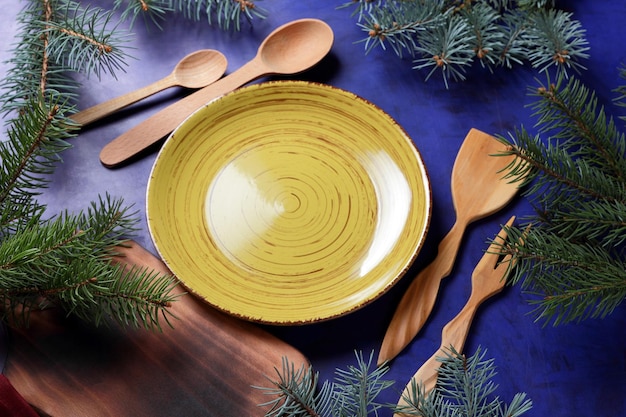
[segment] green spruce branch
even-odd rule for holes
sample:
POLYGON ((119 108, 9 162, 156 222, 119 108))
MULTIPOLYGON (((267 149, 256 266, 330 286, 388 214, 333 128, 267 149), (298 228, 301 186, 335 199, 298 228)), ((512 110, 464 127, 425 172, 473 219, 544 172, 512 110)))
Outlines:
POLYGON ((139 18, 153 23, 160 27, 160 22, 166 19, 167 15, 171 13, 180 13, 187 18, 199 21, 203 16, 209 24, 215 24, 224 29, 229 29, 233 28, 238 31, 241 27, 241 22, 245 20, 249 22, 256 18, 264 19, 267 15, 267 11, 258 5, 252 0, 115 0, 115 8, 121 10, 123 19, 129 19, 132 25, 139 18))
MULTIPOLYGON (((18 42, 13 49, 13 58, 8 61, 11 66, 1 86, 4 91, 1 110, 5 113, 12 111, 19 117, 26 107, 44 107, 55 108, 55 121, 73 109, 70 102, 78 97, 78 86, 69 75, 72 71, 98 75, 106 72, 114 74, 123 67, 126 56, 123 48, 127 34, 112 23, 112 13, 99 8, 83 7, 77 2, 64 0, 29 1, 18 16, 19 32, 16 38, 18 42)), ((66 132, 62 132, 66 137, 71 136, 66 132)))
POLYGON ((172 292, 174 284, 173 278, 138 269, 127 271, 111 262, 116 246, 123 244, 134 229, 135 219, 121 201, 105 196, 82 213, 47 216, 46 207, 37 201, 37 197, 48 184, 49 176, 61 160, 60 154, 69 147, 68 140, 75 136, 75 126, 63 115, 75 112, 71 101, 77 97, 78 90, 68 74, 79 71, 100 75, 102 71, 114 72, 120 68, 123 56, 117 28, 111 25, 111 13, 98 8, 82 8, 78 2, 48 0, 28 3, 19 16, 20 31, 9 71, 3 83, 2 112, 9 117, 7 125, 7 138, 0 143, 0 278, 1 318, 14 324, 27 324, 31 310, 57 306, 78 317, 100 325, 111 319, 127 326, 159 327, 159 317, 167 315, 167 307, 175 298, 172 292))
POLYGON ((157 23, 168 13, 181 13, 186 17, 198 20, 205 13, 209 23, 215 22, 223 29, 240 28, 240 20, 265 17, 265 11, 252 1, 240 0, 116 0, 111 10, 89 6, 70 0, 30 0, 18 15, 19 30, 8 73, 0 85, 3 93, 0 103, 0 110, 7 118, 6 140, 0 141, 0 297, 0 319, 26 325, 31 311, 52 306, 60 307, 71 314, 98 325, 113 320, 127 327, 160 328, 160 318, 169 323, 169 306, 175 299, 173 277, 138 268, 128 270, 111 262, 117 247, 123 245, 135 230, 136 216, 121 200, 105 195, 84 212, 76 214, 63 213, 50 216, 36 198, 48 184, 49 179, 79 127, 67 116, 76 112, 75 104, 80 87, 70 75, 77 72, 98 77, 105 73, 115 76, 124 69, 127 56, 125 46, 131 34, 118 26, 125 19, 133 21, 140 16, 157 23), (119 9, 123 20, 115 20, 119 9))
POLYGON ((407 52, 413 59, 414 69, 427 71, 426 80, 436 73, 441 73, 445 86, 449 87, 449 80, 461 81, 466 79, 466 70, 476 62, 491 72, 498 67, 511 68, 515 65, 528 64, 540 71, 556 68, 556 73, 567 75, 585 68, 580 61, 587 58, 588 44, 584 36, 585 32, 580 23, 572 18, 572 14, 555 9, 552 1, 474 0, 353 0, 342 7, 354 7, 353 15, 357 17, 357 25, 368 34, 364 40, 366 53, 377 47, 385 49, 389 46, 400 58, 407 52))
POLYGON ((437 384, 431 393, 425 394, 422 385, 412 380, 409 389, 409 393, 404 398, 407 404, 394 410, 406 416, 434 417, 453 416, 509 417, 517 417, 532 409, 532 401, 528 399, 524 393, 519 393, 515 395, 509 404, 503 403, 501 399, 494 394, 498 387, 493 381, 496 374, 494 359, 485 359, 486 352, 479 347, 471 357, 464 356, 451 347, 440 360, 442 364, 438 373, 437 384))
POLYGON ((626 237, 626 138, 614 121, 599 104, 595 92, 591 91, 578 80, 560 77, 556 82, 541 86, 530 93, 538 99, 532 106, 537 122, 538 134, 532 135, 523 126, 502 140, 510 147, 507 154, 517 157, 509 167, 508 175, 513 182, 525 176, 525 194, 536 208, 536 214, 526 222, 533 225, 523 238, 523 245, 517 244, 525 224, 511 230, 504 251, 517 257, 518 265, 510 279, 512 283, 521 283, 522 289, 534 295, 531 302, 536 305, 537 318, 556 324, 607 316, 626 298, 626 263, 624 259, 624 244, 626 237))
POLYGON ((271 387, 255 387, 273 398, 260 406, 270 408, 265 415, 269 417, 290 417, 301 416, 318 417, 361 416, 378 415, 379 409, 391 407, 376 401, 380 393, 392 386, 394 382, 383 379, 389 368, 385 366, 372 369, 373 359, 373 352, 366 360, 361 353, 356 353, 357 364, 350 366, 344 370, 337 368, 334 381, 326 381, 319 387, 318 382, 319 377, 310 365, 298 369, 284 357, 282 370, 276 369, 277 380, 269 379, 271 387))
POLYGON ((312 417, 377 416, 381 410, 386 409, 407 416, 434 417, 472 416, 481 417, 519 417, 533 406, 524 393, 516 394, 509 404, 505 404, 494 394, 498 387, 491 381, 496 374, 494 361, 485 359, 486 352, 479 347, 472 357, 466 357, 453 349, 440 359, 442 363, 435 389, 426 395, 421 384, 413 382, 405 399, 407 406, 378 402, 380 394, 394 386, 394 382, 384 379, 389 369, 386 364, 373 368, 373 355, 366 359, 361 353, 356 353, 356 364, 343 369, 337 369, 333 382, 326 381, 319 387, 319 376, 310 365, 296 369, 294 365, 284 358, 282 370, 276 370, 276 380, 268 377, 271 387, 256 387, 274 399, 259 406, 269 408, 265 417, 312 417))

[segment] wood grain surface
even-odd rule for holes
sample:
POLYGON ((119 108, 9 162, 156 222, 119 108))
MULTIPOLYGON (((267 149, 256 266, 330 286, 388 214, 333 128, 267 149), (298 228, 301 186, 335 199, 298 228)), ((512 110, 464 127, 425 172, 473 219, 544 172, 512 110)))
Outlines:
MULTIPOLYGON (((120 328, 97 328, 65 316, 53 310, 32 314, 30 329, 13 331, 5 374, 20 394, 42 415, 70 417, 75 416, 263 416, 266 409, 257 405, 271 399, 252 385, 269 386, 267 378, 276 375, 275 368, 281 369, 284 356, 298 366, 309 363, 300 352, 253 324, 225 315, 186 293, 171 308, 178 319, 173 321, 174 329, 164 325, 162 334, 143 330, 125 331, 120 328)), ((125 263, 145 265, 167 272, 163 263, 136 243, 126 251, 125 263)))

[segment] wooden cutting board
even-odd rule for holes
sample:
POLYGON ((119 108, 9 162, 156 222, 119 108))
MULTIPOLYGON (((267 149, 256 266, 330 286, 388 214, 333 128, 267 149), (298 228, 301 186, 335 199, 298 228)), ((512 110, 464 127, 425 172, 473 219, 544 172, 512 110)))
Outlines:
MULTIPOLYGON (((257 405, 272 399, 252 385, 269 387, 268 377, 274 377, 277 369, 282 369, 282 359, 286 357, 298 367, 309 362, 299 351, 251 323, 223 314, 190 295, 184 295, 171 307, 178 320, 173 320, 174 328, 163 325, 163 334, 143 330, 125 331, 120 328, 95 328, 54 311, 32 314, 30 329, 13 331, 5 374, 17 390, 40 414, 60 417, 83 416, 186 416, 246 417, 263 415, 268 408, 257 405)), ((124 263, 146 265, 163 272, 170 273, 162 262, 137 244, 125 250, 124 263)))

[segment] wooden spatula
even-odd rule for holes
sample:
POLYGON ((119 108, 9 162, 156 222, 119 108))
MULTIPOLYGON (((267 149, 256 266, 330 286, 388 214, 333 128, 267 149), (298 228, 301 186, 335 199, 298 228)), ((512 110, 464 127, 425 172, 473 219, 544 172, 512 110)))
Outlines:
POLYGON ((450 274, 465 230, 468 224, 496 212, 508 204, 518 191, 517 183, 508 182, 502 178, 505 174, 502 170, 514 160, 514 156, 492 156, 504 151, 506 146, 495 138, 476 129, 471 129, 460 148, 453 167, 451 184, 452 196, 457 219, 452 228, 439 244, 437 256, 434 261, 421 271, 408 288, 397 308, 384 337, 378 359, 378 365, 395 357, 417 334, 429 317, 436 300, 441 280, 450 274))

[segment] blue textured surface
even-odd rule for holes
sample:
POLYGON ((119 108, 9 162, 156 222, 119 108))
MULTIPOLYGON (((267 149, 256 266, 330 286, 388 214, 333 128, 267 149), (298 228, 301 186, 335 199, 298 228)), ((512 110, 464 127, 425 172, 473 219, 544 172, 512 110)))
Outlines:
MULTIPOLYGON (((356 25, 350 9, 337 9, 342 0, 320 0, 313 2, 277 0, 261 3, 271 14, 265 21, 256 20, 252 26, 244 24, 241 33, 227 32, 175 16, 163 23, 163 31, 136 24, 137 35, 130 43, 136 48, 126 74, 85 81, 80 105, 82 109, 164 77, 181 57, 195 49, 212 48, 222 51, 229 60, 229 73, 251 59, 261 41, 272 29, 295 18, 313 17, 325 20, 335 31, 335 44, 329 57, 312 71, 293 78, 322 82, 352 91, 379 106, 397 120, 411 136, 422 155, 432 182, 434 212, 426 244, 406 278, 374 303, 344 318, 302 327, 265 327, 301 350, 309 358, 323 380, 333 377, 335 368, 354 363, 354 350, 377 351, 395 307, 414 274, 435 258, 436 246, 455 220, 450 193, 450 174, 457 150, 469 129, 474 127, 492 134, 505 134, 521 124, 531 127, 534 122, 526 105, 533 101, 526 93, 545 77, 526 67, 512 70, 498 69, 492 74, 475 65, 464 83, 452 83, 448 91, 438 76, 425 83, 426 73, 412 70, 411 59, 399 59, 391 51, 375 50, 366 55, 361 40, 366 35, 356 25)), ((519 287, 512 287, 483 305, 476 316, 464 351, 471 354, 480 344, 498 367, 499 396, 507 402, 518 392, 526 392, 535 404, 527 416, 626 415, 626 311, 622 305, 608 318, 554 327, 534 322, 532 311, 519 287)), ((49 204, 50 215, 65 209, 72 211, 84 210, 98 195, 107 192, 135 205, 142 219, 137 241, 154 252, 145 222, 145 189, 155 153, 123 168, 111 171, 99 165, 98 154, 105 144, 186 92, 174 89, 158 95, 85 130, 73 142, 75 147, 65 153, 50 188, 41 198, 49 204)), ((419 336, 392 362, 389 377, 398 383, 384 394, 381 401, 396 403, 400 389, 439 345, 441 328, 460 310, 470 293, 470 273, 486 247, 485 243, 512 214, 522 216, 532 212, 525 198, 518 198, 506 209, 469 227, 451 275, 444 281, 434 312, 419 336)), ((621 111, 612 105, 613 91, 620 83, 617 67, 626 62, 626 49, 622 44, 625 33, 626 3, 583 0, 566 5, 587 30, 591 56, 579 78, 596 90, 603 105, 617 116, 621 111)), ((8 59, 15 27, 14 18, 23 2, 4 2, 0 28, 0 62, 8 59)), ((0 75, 6 72, 5 64, 0 65, 0 75)))

